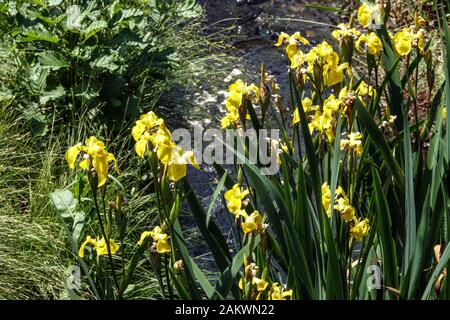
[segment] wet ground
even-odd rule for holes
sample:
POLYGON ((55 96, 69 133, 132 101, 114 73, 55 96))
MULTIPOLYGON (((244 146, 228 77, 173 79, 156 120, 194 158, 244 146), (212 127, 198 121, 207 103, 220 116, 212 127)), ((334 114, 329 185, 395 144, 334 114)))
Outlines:
MULTIPOLYGON (((339 15, 335 12, 309 7, 312 3, 339 8, 339 1, 325 0, 309 1, 295 0, 199 0, 207 14, 204 24, 206 33, 217 39, 224 40, 226 53, 233 63, 214 66, 222 72, 217 72, 218 76, 195 88, 178 92, 179 96, 183 96, 183 102, 171 107, 169 125, 191 129, 195 125, 205 128, 220 128, 220 119, 225 113, 224 102, 229 84, 240 78, 248 82, 259 83, 259 71, 263 62, 267 72, 276 77, 282 89, 287 87, 287 69, 282 50, 273 46, 280 32, 291 34, 298 31, 309 39, 313 45, 329 38, 331 26, 339 24, 339 15)), ((188 177, 205 209, 209 207, 218 179, 213 167, 202 165, 202 171, 189 169, 188 177)), ((192 217, 184 217, 182 222, 184 227, 192 255, 198 257, 196 261, 202 267, 211 271, 215 270, 214 264, 196 229, 192 217)), ((233 222, 220 197, 214 207, 212 215, 214 220, 219 226, 228 240, 230 247, 234 247, 232 234, 233 222)))

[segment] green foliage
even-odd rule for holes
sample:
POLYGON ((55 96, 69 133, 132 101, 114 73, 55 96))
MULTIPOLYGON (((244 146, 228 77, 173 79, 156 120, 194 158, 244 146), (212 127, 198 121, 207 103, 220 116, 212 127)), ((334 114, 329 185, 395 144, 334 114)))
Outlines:
POLYGON ((20 124, 23 119, 9 110, 8 106, 0 106, 0 239, 0 299, 57 299, 65 297, 64 281, 68 265, 65 249, 65 238, 61 236, 60 225, 52 213, 48 212, 47 192, 55 187, 51 179, 55 158, 60 157, 55 153, 44 153, 34 150, 30 143, 30 134, 20 129, 20 124))
MULTIPOLYGON (((366 65, 359 66, 357 76, 350 72, 342 82, 329 88, 322 82, 321 61, 330 56, 330 51, 320 57, 314 56, 305 62, 298 57, 304 69, 291 66, 289 73, 290 107, 299 111, 299 120, 289 128, 285 123, 290 120, 279 121, 286 147, 271 151, 280 154, 280 172, 266 177, 261 170, 263 163, 252 163, 247 154, 251 147, 244 145, 239 148, 227 145, 242 165, 236 164, 237 183, 250 189, 248 204, 241 207, 248 215, 256 209, 263 215, 268 228, 246 234, 242 232, 241 251, 256 241, 265 244, 247 251, 247 259, 258 266, 257 277, 263 277, 269 282, 282 282, 293 291, 295 299, 450 299, 447 269, 450 264, 449 222, 450 218, 450 156, 449 112, 443 118, 443 110, 450 102, 450 34, 446 15, 442 12, 439 19, 443 40, 444 84, 434 82, 434 68, 429 43, 423 51, 416 48, 403 57, 398 52, 384 24, 377 31, 384 46, 380 57, 366 53, 366 65), (320 112, 325 113, 324 99, 334 94, 336 98, 341 93, 344 98, 340 101, 346 107, 332 116, 333 142, 317 128, 310 132, 314 117, 304 111, 303 98, 309 96, 320 112), (338 192, 337 186, 342 187, 357 218, 349 222, 335 205, 334 199, 338 192), (360 132, 362 137, 360 153, 347 150, 340 143, 351 132, 360 132), (371 225, 359 240, 351 229, 365 217, 371 225), (374 92, 365 97, 356 92, 361 80, 373 82, 374 92), (330 184, 330 218, 326 213, 323 182, 330 184), (368 286, 377 270, 381 271, 380 283, 374 288, 368 286), (425 68, 427 73, 427 86, 419 87, 420 74, 425 68), (426 112, 419 118, 417 114, 418 104, 424 104, 426 112), (419 92, 430 96, 422 102, 419 92), (347 96, 348 90, 353 90, 353 96, 347 96)), ((243 116, 232 127, 259 127, 265 117, 284 117, 285 106, 276 99, 271 100, 264 106, 264 98, 276 91, 274 84, 265 82, 263 73, 260 89, 253 100, 251 94, 241 96, 244 102, 229 100, 228 110, 231 115, 234 107, 241 113, 250 115, 249 121, 243 116), (268 109, 267 114, 255 112, 252 103, 268 109)), ((222 266, 219 286, 232 287, 241 279, 228 272, 243 265, 232 259, 224 271, 222 266)), ((341 58, 354 68, 357 64, 356 52, 346 61, 343 52, 354 49, 352 41, 348 38, 341 43, 341 58)), ((230 176, 224 177, 225 170, 216 164, 218 176, 222 177, 215 194, 225 186, 229 191, 234 183, 230 176)), ((199 228, 206 239, 211 239, 211 232, 199 228)), ((254 288, 252 298, 260 297, 261 293, 254 288)), ((247 218, 236 218, 237 224, 243 224, 247 218)), ((385 8, 382 12, 388 21, 389 10, 385 8)), ((255 141, 252 147, 263 148, 260 142, 255 141)), ((207 218, 203 217, 198 223, 206 224, 207 218)), ((230 96, 234 98, 240 93, 230 92, 230 96)), ((210 297, 210 290, 204 290, 204 295, 210 297)), ((212 251, 218 250, 208 241, 212 251)))

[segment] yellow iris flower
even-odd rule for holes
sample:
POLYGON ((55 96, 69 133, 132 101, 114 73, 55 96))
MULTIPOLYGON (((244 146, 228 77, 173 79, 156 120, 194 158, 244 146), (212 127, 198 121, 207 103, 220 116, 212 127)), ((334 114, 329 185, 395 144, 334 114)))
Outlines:
POLYGON ((242 188, 239 184, 235 184, 232 189, 229 190, 225 192, 224 197, 226 201, 228 201, 227 207, 231 213, 236 214, 242 207, 242 202, 245 197, 249 194, 249 190, 247 189, 242 188))
MULTIPOLYGON (((307 97, 302 100, 302 106, 305 113, 306 114, 307 114, 312 111, 316 111, 319 107, 320 106, 314 105, 313 107, 313 101, 308 97, 307 97)), ((297 107, 294 111, 293 116, 292 125, 294 125, 300 122, 300 116, 298 108, 297 107)))
POLYGON ((222 129, 224 129, 228 128, 232 125, 237 123, 239 120, 239 115, 237 111, 238 110, 236 110, 232 112, 228 112, 221 120, 221 125, 222 129))
POLYGON ((353 132, 348 135, 348 139, 341 139, 340 144, 340 149, 342 150, 346 150, 352 152, 356 152, 357 156, 361 156, 363 152, 363 147, 362 142, 363 136, 361 133, 357 132, 355 133, 353 132))
POLYGON ((354 28, 350 28, 350 24, 348 23, 342 23, 337 26, 337 30, 332 31, 332 35, 337 41, 342 42, 345 38, 349 38, 356 39, 360 37, 361 33, 361 32, 354 28))
POLYGON ((334 207, 334 209, 339 211, 342 218, 345 222, 349 222, 354 220, 355 218, 355 209, 349 204, 349 200, 345 197, 339 197, 336 201, 334 207))
POLYGON ((200 169, 196 161, 193 152, 189 151, 184 151, 173 142, 171 133, 165 125, 163 120, 157 117, 153 112, 149 112, 149 113, 142 115, 135 125, 132 130, 132 135, 135 141, 136 141, 135 148, 136 153, 142 158, 144 158, 145 153, 151 145, 152 151, 155 151, 159 160, 166 168, 166 170, 169 180, 176 182, 185 176, 187 171, 186 165, 189 164, 193 165, 196 169, 200 169))
POLYGON ((292 125, 294 125, 300 122, 300 116, 298 108, 295 108, 293 115, 292 125))
POLYGON ((303 67, 303 66, 305 62, 305 54, 300 50, 299 50, 291 57, 290 61, 291 65, 289 66, 293 69, 297 69, 303 67))
POLYGON ((242 229, 245 234, 248 234, 261 229, 262 227, 262 217, 259 213, 259 212, 255 210, 249 217, 244 210, 241 210, 237 213, 236 218, 237 218, 241 216, 245 219, 241 226, 242 229))
POLYGON ((155 113, 152 111, 146 114, 141 115, 140 119, 136 121, 135 125, 132 129, 132 135, 135 141, 136 141, 135 148, 136 153, 143 159, 146 151, 147 151, 150 141, 153 145, 157 145, 171 140, 171 134, 164 124, 164 120, 157 117, 155 113))
MULTIPOLYGON (((335 191, 334 209, 340 210, 341 214, 347 217, 352 212, 346 207, 350 206, 348 203, 347 197, 342 187, 338 186, 335 191), (346 199, 346 202, 339 202, 340 199, 346 199)), ((321 187, 322 199, 322 204, 327 214, 328 218, 332 217, 331 216, 331 207, 330 209, 331 201, 331 190, 326 180, 321 187)), ((354 213, 354 208, 353 211, 354 213)), ((349 221, 352 219, 348 220, 349 221)))
POLYGON ((358 18, 358 20, 363 28, 373 28, 374 24, 381 24, 381 14, 380 9, 377 4, 374 4, 366 2, 359 7, 357 14, 358 18))
POLYGON ((270 290, 269 300, 291 300, 293 295, 293 293, 292 289, 288 290, 284 290, 286 289, 281 285, 276 282, 277 283, 273 283, 270 289, 270 290))
POLYGON ((413 47, 417 47, 422 55, 425 49, 425 39, 424 30, 422 29, 414 33, 412 28, 403 28, 402 30, 396 33, 393 37, 394 44, 397 51, 399 55, 403 56, 407 56, 411 51, 413 47))
POLYGON ((420 51, 421 54, 423 54, 425 49, 425 33, 423 29, 420 29, 415 35, 415 39, 417 42, 417 46, 420 51))
POLYGON ((317 111, 313 116, 309 124, 308 125, 311 135, 315 129, 317 131, 316 132, 320 134, 325 133, 327 139, 331 144, 334 140, 334 129, 332 125, 332 122, 333 118, 330 110, 324 111, 326 112, 320 112, 322 111, 318 110, 317 111))
POLYGON ((374 88, 370 85, 363 81, 361 81, 355 91, 359 96, 363 97, 367 95, 372 96, 374 96, 375 90, 374 92, 374 88))
POLYGON ((113 160, 116 172, 120 174, 117 161, 113 154, 106 151, 104 143, 93 136, 87 139, 85 145, 79 143, 66 151, 65 158, 71 169, 75 169, 75 164, 79 154, 83 154, 83 159, 79 165, 83 170, 94 169, 98 176, 98 187, 102 186, 106 183, 108 175, 108 163, 113 160))
POLYGON ((325 134, 329 143, 332 143, 334 140, 334 126, 333 124, 336 112, 345 112, 345 105, 342 100, 337 98, 332 94, 324 101, 323 110, 318 109, 312 118, 309 124, 308 124, 311 135, 315 129, 318 134, 325 134))
POLYGON ((394 43, 396 50, 401 56, 405 56, 409 54, 412 48, 412 42, 414 39, 414 35, 409 29, 405 28, 401 31, 396 33, 394 37, 394 43))
POLYGON ((227 111, 227 114, 221 119, 221 123, 222 129, 228 128, 229 126, 237 124, 240 118, 239 113, 239 108, 243 105, 244 99, 248 99, 251 101, 258 103, 260 99, 260 94, 258 86, 252 84, 248 86, 243 80, 239 79, 229 86, 229 93, 225 103, 227 111))
MULTIPOLYGON (((368 218, 361 221, 356 218, 355 209, 349 202, 348 198, 343 188, 339 186, 336 190, 333 208, 339 212, 341 217, 345 222, 354 224, 351 226, 350 231, 351 235, 361 242, 362 238, 368 234, 370 228, 368 218)), ((322 186, 322 204, 326 211, 328 217, 331 218, 331 212, 330 208, 331 202, 331 191, 329 186, 326 181, 322 186)))
POLYGON ((292 61, 294 56, 299 52, 298 45, 298 41, 302 44, 307 45, 309 44, 309 41, 303 37, 301 35, 298 31, 291 36, 286 33, 282 32, 281 33, 275 46, 281 46, 284 42, 288 43, 286 47, 286 53, 290 61, 292 61))
POLYGON ((156 242, 156 249, 158 253, 162 254, 170 252, 171 248, 168 242, 168 235, 162 231, 161 227, 157 226, 151 231, 144 231, 141 235, 140 239, 138 243, 141 247, 143 244, 145 239, 149 236, 153 238, 154 242, 156 242))
POLYGON ((373 32, 372 32, 367 35, 361 35, 357 41, 355 45, 357 49, 357 50, 361 51, 361 43, 365 43, 367 48, 368 53, 374 55, 378 55, 380 54, 382 49, 383 49, 383 45, 381 39, 373 32))
POLYGON ((174 143, 171 140, 169 143, 160 145, 158 147, 158 157, 162 163, 166 166, 169 180, 176 182, 185 176, 187 171, 187 164, 191 164, 194 168, 198 169, 200 168, 198 164, 195 159, 193 151, 185 151, 174 143))
POLYGON ((322 70, 321 78, 325 86, 332 86, 341 82, 344 80, 344 71, 347 71, 351 78, 351 69, 348 63, 339 64, 339 56, 334 50, 332 46, 325 41, 322 42, 322 43, 312 48, 305 56, 305 60, 308 66, 307 70, 309 74, 315 75, 316 70, 322 70))
POLYGON ((355 224, 351 229, 350 231, 351 235, 359 241, 362 241, 364 237, 368 235, 370 230, 369 220, 367 218, 361 221, 359 220, 355 220, 355 224))
POLYGON ((266 290, 268 286, 268 282, 263 279, 260 279, 256 277, 253 277, 252 282, 252 284, 255 284, 258 292, 261 292, 266 290))
POLYGON ((324 182, 321 188, 322 200, 322 204, 323 206, 326 211, 327 216, 330 218, 331 216, 330 203, 331 205, 331 190, 327 182, 324 182))
MULTIPOLYGON (((82 259, 84 256, 84 252, 86 245, 90 244, 91 245, 95 248, 97 256, 106 255, 108 255, 108 251, 106 242, 104 238, 105 237, 94 239, 90 237, 92 236, 87 236, 86 240, 82 244, 79 249, 79 255, 82 259)), ((119 246, 116 244, 114 240, 110 239, 109 243, 111 254, 114 254, 119 250, 119 246)))

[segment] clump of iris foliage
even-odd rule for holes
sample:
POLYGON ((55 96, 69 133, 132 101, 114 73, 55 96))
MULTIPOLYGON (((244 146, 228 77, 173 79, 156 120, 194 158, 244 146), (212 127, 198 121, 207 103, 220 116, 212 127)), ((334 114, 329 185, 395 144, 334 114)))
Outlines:
MULTIPOLYGON (((249 128, 260 129, 277 122, 282 134, 281 140, 236 139, 243 146, 227 145, 243 163, 235 165, 236 178, 218 164, 214 164, 220 179, 212 202, 223 192, 227 210, 237 223, 234 254, 211 216, 211 208, 202 208, 186 176, 187 165, 199 168, 192 152, 176 146, 162 116, 152 112, 142 114, 128 132, 134 140, 135 157, 147 163, 147 170, 156 199, 157 218, 153 221, 143 221, 134 228, 139 234, 128 230, 125 190, 116 180, 124 166, 104 140, 89 135, 74 143, 65 153, 67 165, 79 175, 71 190, 52 194, 54 204, 63 216, 69 207, 76 212, 81 193, 92 198, 92 229, 65 224, 78 262, 82 265, 85 288, 100 298, 123 298, 134 278, 137 267, 147 256, 165 298, 286 300, 291 299, 446 299, 450 297, 446 269, 450 259, 450 247, 448 243, 450 135, 448 131, 449 116, 446 110, 450 96, 450 72, 448 66, 450 34, 442 2, 435 7, 442 36, 445 83, 435 83, 435 62, 430 48, 429 23, 416 11, 410 25, 388 29, 390 0, 376 2, 363 1, 351 20, 336 27, 332 33, 333 43, 324 42, 314 45, 298 32, 291 35, 282 32, 276 45, 281 47, 289 72, 289 83, 280 83, 263 65, 259 84, 248 84, 239 78, 230 87, 221 128, 242 132, 249 128), (221 274, 212 282, 189 254, 180 224, 179 215, 183 202, 187 202, 221 274), (271 150, 278 160, 279 172, 273 175, 262 175, 263 164, 249 162, 250 143, 260 150, 271 150), (419 68, 426 69, 426 88, 419 87, 419 68), (424 118, 418 116, 418 102, 426 105, 424 118), (282 96, 281 85, 289 88, 290 96, 282 96), (61 206, 61 199, 66 199, 70 206, 61 206), (425 95, 427 101, 418 101, 425 95)), ((80 221, 76 213, 63 221, 80 221)))

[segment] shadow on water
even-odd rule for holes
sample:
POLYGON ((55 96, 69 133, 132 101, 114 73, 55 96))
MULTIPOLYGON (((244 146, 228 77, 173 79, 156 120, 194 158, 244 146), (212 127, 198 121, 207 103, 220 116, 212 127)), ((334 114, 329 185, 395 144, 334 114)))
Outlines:
MULTIPOLYGON (((219 39, 225 39, 227 56, 233 62, 231 68, 229 63, 219 64, 213 67, 226 72, 217 72, 218 76, 209 80, 194 88, 184 89, 178 88, 170 96, 183 97, 181 101, 162 102, 169 126, 173 128, 181 127, 191 129, 196 125, 205 128, 220 128, 220 119, 226 112, 224 104, 228 85, 240 77, 248 82, 258 83, 261 63, 265 65, 267 72, 276 77, 284 96, 288 96, 282 88, 287 88, 287 68, 283 51, 273 45, 276 41, 280 32, 291 34, 298 31, 309 39, 312 45, 329 40, 331 27, 339 23, 339 15, 334 12, 308 7, 312 2, 339 8, 339 1, 325 0, 310 1, 294 0, 198 0, 205 9, 206 17, 204 24, 206 34, 219 39)), ((188 177, 204 208, 208 208, 212 199, 212 195, 218 182, 216 174, 212 166, 202 165, 202 170, 188 169, 188 177)), ((190 216, 183 216, 181 220, 192 255, 196 257, 196 261, 202 268, 212 271, 217 270, 206 246, 195 228, 195 223, 190 216)), ((212 212, 213 219, 223 232, 229 244, 230 248, 234 248, 232 231, 235 227, 233 219, 225 209, 221 197, 218 197, 212 212)))

